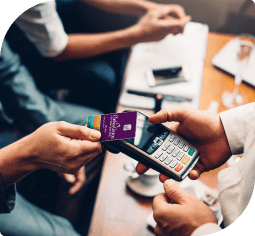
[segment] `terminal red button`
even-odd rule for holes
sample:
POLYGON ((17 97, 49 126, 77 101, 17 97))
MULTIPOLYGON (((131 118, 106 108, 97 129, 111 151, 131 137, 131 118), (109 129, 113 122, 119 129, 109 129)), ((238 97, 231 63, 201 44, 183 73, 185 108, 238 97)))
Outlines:
POLYGON ((180 163, 175 169, 178 173, 183 167, 180 163))

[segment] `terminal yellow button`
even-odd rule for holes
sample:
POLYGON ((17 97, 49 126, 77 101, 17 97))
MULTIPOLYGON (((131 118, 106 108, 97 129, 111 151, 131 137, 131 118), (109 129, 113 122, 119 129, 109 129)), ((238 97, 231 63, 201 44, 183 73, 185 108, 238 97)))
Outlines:
POLYGON ((185 156, 185 157, 182 161, 183 164, 186 164, 189 160, 190 158, 187 156, 185 156))

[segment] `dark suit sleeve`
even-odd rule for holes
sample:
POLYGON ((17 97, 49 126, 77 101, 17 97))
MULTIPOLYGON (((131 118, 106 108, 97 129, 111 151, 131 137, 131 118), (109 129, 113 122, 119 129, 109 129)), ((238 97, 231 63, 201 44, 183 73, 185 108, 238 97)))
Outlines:
POLYGON ((4 109, 7 114, 12 117, 22 130, 27 134, 32 132, 43 124, 47 123, 47 122, 59 120, 65 112, 63 110, 56 102, 38 90, 32 76, 27 69, 22 63, 18 54, 14 53, 9 46, 6 40, 4 40, 1 51, 0 62, 0 98, 4 109))
POLYGON ((1 176, 0 178, 0 213, 9 213, 14 209, 16 196, 16 192, 15 185, 13 185, 9 187, 4 189, 1 180, 1 176))

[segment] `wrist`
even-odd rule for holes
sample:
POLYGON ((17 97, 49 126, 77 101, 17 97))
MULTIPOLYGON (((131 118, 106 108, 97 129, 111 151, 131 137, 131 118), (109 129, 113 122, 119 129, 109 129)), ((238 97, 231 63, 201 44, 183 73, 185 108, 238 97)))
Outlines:
POLYGON ((134 45, 142 41, 141 38, 140 28, 139 25, 136 24, 118 32, 117 41, 116 41, 119 45, 120 48, 129 48, 134 45))
POLYGON ((141 27, 141 25, 137 23, 138 24, 132 25, 134 26, 129 27, 129 36, 130 34, 129 40, 128 40, 130 44, 132 44, 131 46, 136 44, 139 43, 149 41, 144 39, 147 37, 145 36, 143 27, 141 27))
POLYGON ((26 141, 26 137, 10 145, 5 147, 0 150, 0 168, 3 187, 6 188, 12 185, 29 174, 38 169, 39 169, 33 160, 33 156, 30 155, 30 143, 26 141))

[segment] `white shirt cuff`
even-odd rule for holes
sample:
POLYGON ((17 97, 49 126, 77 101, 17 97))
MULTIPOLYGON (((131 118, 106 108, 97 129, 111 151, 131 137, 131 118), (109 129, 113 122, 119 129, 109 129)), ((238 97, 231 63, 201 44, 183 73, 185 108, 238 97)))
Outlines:
POLYGON ((251 127, 255 125, 254 121, 255 119, 255 103, 251 103, 246 105, 237 107, 226 111, 221 113, 220 114, 221 120, 228 140, 232 154, 234 155, 243 153, 243 149, 245 140, 249 131, 250 131, 251 127))
POLYGON ((203 225, 196 229, 191 235, 192 236, 201 236, 210 234, 220 231, 221 229, 217 224, 211 223, 207 223, 203 225))

